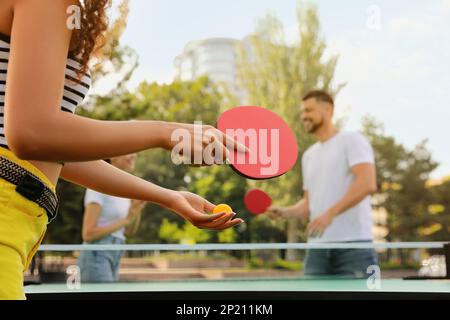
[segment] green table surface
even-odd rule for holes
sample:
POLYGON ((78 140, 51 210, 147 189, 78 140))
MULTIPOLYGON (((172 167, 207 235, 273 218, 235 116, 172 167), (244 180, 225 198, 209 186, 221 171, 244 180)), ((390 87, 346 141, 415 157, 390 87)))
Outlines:
POLYGON ((214 280, 188 280, 166 281, 114 283, 92 284, 82 284, 80 289, 69 288, 65 283, 61 284, 49 284, 29 285, 25 287, 25 293, 29 294, 50 293, 103 292, 174 292, 207 291, 251 291, 324 292, 328 291, 333 292, 395 292, 432 293, 450 293, 450 280, 413 280, 391 279, 381 279, 380 285, 380 289, 371 289, 367 280, 355 279, 324 279, 286 278, 281 279, 236 279, 214 280))

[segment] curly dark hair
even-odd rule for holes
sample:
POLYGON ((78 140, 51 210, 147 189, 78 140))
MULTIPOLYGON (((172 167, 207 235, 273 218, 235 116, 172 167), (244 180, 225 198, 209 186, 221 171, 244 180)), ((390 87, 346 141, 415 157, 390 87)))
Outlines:
POLYGON ((70 54, 77 58, 82 67, 77 73, 80 79, 84 73, 85 74, 88 68, 88 64, 93 55, 99 54, 100 50, 106 43, 105 34, 108 28, 109 21, 106 12, 111 5, 112 0, 84 0, 79 2, 81 10, 81 28, 73 32, 72 45, 74 49, 71 50, 70 54))

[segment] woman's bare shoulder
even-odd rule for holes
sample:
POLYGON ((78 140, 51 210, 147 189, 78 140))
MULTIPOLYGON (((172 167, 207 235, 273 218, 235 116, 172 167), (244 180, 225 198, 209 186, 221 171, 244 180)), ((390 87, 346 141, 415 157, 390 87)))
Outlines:
POLYGON ((56 1, 52 0, 1 0, 0 9, 5 6, 5 11, 8 10, 13 13, 16 8, 24 6, 33 7, 46 8, 50 11, 55 10, 61 11, 65 15, 68 7, 74 5, 81 5, 79 0, 60 0, 56 1), (62 8, 64 10, 58 10, 62 8))

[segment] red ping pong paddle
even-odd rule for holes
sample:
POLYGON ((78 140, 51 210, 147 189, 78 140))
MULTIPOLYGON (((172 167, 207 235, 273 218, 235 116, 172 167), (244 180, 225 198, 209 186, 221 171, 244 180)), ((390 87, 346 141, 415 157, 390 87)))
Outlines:
POLYGON ((250 179, 268 179, 280 176, 290 170, 296 164, 298 153, 298 147, 295 135, 283 119, 275 113, 267 109, 256 106, 240 106, 228 110, 222 113, 217 122, 217 128, 240 143, 245 145, 250 151, 246 153, 238 152, 232 148, 228 148, 230 152, 230 163, 232 168, 237 172, 243 176, 250 179))
POLYGON ((256 215, 261 214, 267 211, 267 209, 271 206, 272 202, 271 198, 268 194, 263 191, 259 189, 253 189, 248 191, 245 195, 244 199, 244 203, 247 209, 252 213, 256 215))

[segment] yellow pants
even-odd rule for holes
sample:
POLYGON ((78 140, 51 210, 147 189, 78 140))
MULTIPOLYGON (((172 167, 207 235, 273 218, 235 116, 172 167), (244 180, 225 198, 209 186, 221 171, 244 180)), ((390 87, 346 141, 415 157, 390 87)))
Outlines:
MULTIPOLYGON (((48 220, 47 215, 45 210, 37 204, 25 198, 15 191, 16 186, 0 178, 0 300, 11 299, 25 299, 23 287, 24 273, 27 269, 44 236, 48 220)), ((29 162, 18 158, 10 151, 4 148, 0 147, 0 155, 14 162, 38 177, 51 189, 55 192, 55 187, 41 171, 29 162)))

